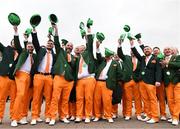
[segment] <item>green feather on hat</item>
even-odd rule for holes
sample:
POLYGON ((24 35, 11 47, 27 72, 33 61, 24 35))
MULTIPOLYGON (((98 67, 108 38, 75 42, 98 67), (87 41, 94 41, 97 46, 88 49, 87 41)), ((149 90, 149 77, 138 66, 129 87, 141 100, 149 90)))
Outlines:
POLYGON ((107 57, 111 56, 115 54, 116 53, 107 48, 105 48, 105 56, 107 57))

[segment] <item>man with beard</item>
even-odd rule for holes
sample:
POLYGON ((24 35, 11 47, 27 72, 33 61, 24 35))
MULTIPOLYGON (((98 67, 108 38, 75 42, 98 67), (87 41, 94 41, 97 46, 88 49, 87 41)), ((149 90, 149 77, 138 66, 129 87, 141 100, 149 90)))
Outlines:
MULTIPOLYGON (((124 109, 125 107, 125 120, 130 120, 132 115, 132 101, 134 97, 135 105, 135 112, 137 120, 143 120, 141 119, 142 107, 141 98, 139 88, 139 83, 140 63, 133 53, 131 51, 131 56, 127 55, 124 55, 123 51, 122 50, 122 44, 123 40, 119 39, 118 42, 118 48, 117 52, 119 57, 123 60, 124 72, 124 92, 125 98, 126 103, 124 109)), ((141 43, 140 46, 143 50, 144 46, 143 43, 142 45, 141 43)), ((137 41, 140 42, 140 39, 137 41)))
POLYGON ((20 54, 16 65, 14 70, 13 75, 15 75, 16 86, 17 90, 16 96, 13 108, 13 112, 11 126, 15 127, 18 126, 18 122, 20 122, 22 124, 27 124, 27 118, 25 117, 23 117, 22 112, 26 110, 25 107, 26 105, 24 104, 28 101, 28 97, 30 96, 27 95, 29 91, 29 88, 31 84, 31 74, 32 66, 34 62, 35 56, 37 55, 33 54, 34 47, 32 43, 31 42, 27 42, 26 47, 26 49, 22 49, 21 45, 19 44, 15 47, 21 51, 21 54, 20 54))
POLYGON ((144 110, 147 110, 147 116, 141 121, 146 121, 146 122, 151 124, 155 123, 159 121, 158 110, 158 104, 156 94, 156 87, 160 86, 161 84, 161 67, 159 61, 155 56, 151 54, 152 52, 152 51, 151 47, 147 46, 144 46, 143 53, 144 51, 145 56, 141 56, 138 52, 134 46, 134 41, 132 38, 130 41, 132 51, 137 58, 140 62, 141 64, 140 71, 142 82, 141 80, 139 84, 141 88, 140 89, 142 100, 144 104, 144 110))
POLYGON ((51 104, 49 112, 50 112, 50 116, 51 120, 49 123, 49 125, 54 125, 55 123, 56 116, 58 111, 58 104, 60 100, 61 110, 60 119, 60 120, 64 122, 64 123, 68 123, 71 121, 67 120, 66 116, 68 113, 68 104, 70 93, 72 89, 74 81, 74 74, 73 76, 74 70, 74 66, 75 64, 73 56, 72 57, 71 52, 73 48, 73 44, 71 43, 67 43, 65 49, 65 50, 60 46, 58 33, 58 29, 56 25, 53 25, 54 30, 55 28, 55 33, 54 40, 57 57, 56 61, 53 67, 54 80, 53 81, 53 90, 51 104))
MULTIPOLYGON (((161 85, 162 86, 156 87, 156 93, 159 101, 160 115, 161 115, 160 120, 164 120, 165 122, 166 118, 166 110, 165 95, 165 91, 164 82, 162 82, 161 85)), ((154 47, 153 50, 153 55, 157 57, 161 62, 162 57, 158 56, 161 54, 162 54, 159 47, 154 47)))
POLYGON ((166 47, 163 52, 164 52, 165 57, 164 58, 161 62, 163 69, 163 79, 166 91, 167 98, 169 110, 170 110, 171 117, 168 121, 168 122, 172 122, 173 125, 178 125, 179 121, 180 109, 180 73, 180 56, 178 55, 172 55, 172 51, 170 47, 166 47))
POLYGON ((10 95, 11 100, 10 103, 10 118, 12 118, 13 108, 15 98, 16 94, 16 86, 13 74, 14 69, 18 59, 18 57, 21 51, 19 50, 21 49, 16 49, 15 45, 16 46, 18 46, 20 44, 18 35, 17 30, 17 26, 14 26, 14 29, 15 33, 14 38, 11 42, 11 46, 9 46, 5 47, 1 42, 0 45, 0 51, 2 54, 2 60, 0 62, 0 83, 1 81, 0 90, 0 124, 2 124, 2 120, 3 118, 6 101, 8 95, 10 95))
POLYGON ((37 124, 37 120, 38 122, 42 122, 42 120, 40 118, 40 113, 39 109, 41 109, 42 97, 42 95, 44 95, 46 104, 45 105, 45 122, 48 123, 50 122, 50 117, 49 110, 51 101, 53 86, 53 84, 52 69, 55 62, 55 55, 53 51, 54 43, 50 38, 48 40, 45 47, 40 47, 39 41, 37 35, 35 28, 34 27, 32 34, 32 42, 35 48, 37 55, 37 56, 34 62, 33 69, 34 74, 33 87, 33 92, 32 111, 32 119, 31 124, 33 125, 37 124))

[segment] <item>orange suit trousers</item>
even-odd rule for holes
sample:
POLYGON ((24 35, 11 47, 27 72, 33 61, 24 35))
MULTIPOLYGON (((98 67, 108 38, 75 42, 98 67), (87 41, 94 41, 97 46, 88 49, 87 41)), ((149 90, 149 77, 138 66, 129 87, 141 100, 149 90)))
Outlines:
POLYGON ((90 118, 92 116, 93 110, 93 98, 94 92, 96 81, 94 77, 87 77, 85 78, 80 79, 77 81, 76 90, 76 117, 78 117, 82 119, 83 115, 84 114, 86 118, 90 118))
POLYGON ((32 119, 36 119, 38 118, 40 114, 39 115, 40 111, 39 110, 41 106, 42 102, 42 97, 44 94, 46 104, 45 105, 45 116, 46 118, 50 118, 49 110, 51 102, 53 86, 53 79, 51 75, 49 75, 35 74, 34 78, 33 87, 33 93, 32 110, 32 119))
POLYGON ((56 118, 58 111, 58 105, 60 100, 61 106, 61 111, 60 118, 62 119, 66 117, 66 114, 68 114, 68 105, 70 93, 72 89, 74 81, 69 81, 65 80, 64 76, 57 75, 54 77, 53 84, 53 90, 51 104, 49 112, 50 114, 51 119, 56 119, 56 118))

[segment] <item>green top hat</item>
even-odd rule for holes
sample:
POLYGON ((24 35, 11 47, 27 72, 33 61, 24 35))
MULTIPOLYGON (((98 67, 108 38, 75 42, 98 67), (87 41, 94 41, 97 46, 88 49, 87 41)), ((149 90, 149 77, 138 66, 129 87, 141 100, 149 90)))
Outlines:
POLYGON ((41 16, 38 14, 34 14, 30 19, 30 23, 33 28, 36 28, 34 27, 38 26, 41 21, 41 16))
POLYGON ((115 54, 114 52, 107 48, 105 48, 105 56, 107 57, 111 56, 115 54))
POLYGON ((89 27, 93 25, 93 20, 89 18, 88 17, 87 26, 89 28, 91 28, 89 27))
POLYGON ((50 14, 49 17, 49 19, 52 24, 56 24, 58 21, 58 19, 56 15, 54 14, 50 14))
POLYGON ((135 37, 130 33, 128 33, 127 38, 130 40, 135 40, 135 37))
POLYGON ((54 31, 53 27, 49 27, 48 32, 50 35, 53 35, 54 31))
POLYGON ((69 42, 65 39, 60 40, 63 42, 61 43, 65 45, 69 42))
POLYGON ((125 32, 124 34, 121 34, 120 36, 120 40, 124 41, 124 40, 126 36, 125 32))
POLYGON ((8 15, 8 19, 11 24, 14 25, 18 26, 19 25, 21 21, 19 16, 18 15, 14 13, 11 13, 8 15))
POLYGON ((101 43, 105 38, 105 37, 103 33, 99 32, 96 33, 96 37, 101 43))
POLYGON ((25 31, 25 33, 27 36, 28 38, 30 34, 31 34, 32 30, 31 28, 27 28, 25 31))
POLYGON ((130 26, 128 25, 124 25, 123 29, 124 29, 125 32, 129 32, 130 30, 130 26))
POLYGON ((83 30, 85 25, 84 24, 83 22, 80 22, 79 28, 82 30, 83 30))
POLYGON ((139 33, 134 36, 136 39, 140 39, 141 37, 141 33, 139 33))
POLYGON ((86 34, 86 31, 84 29, 80 29, 80 32, 83 39, 86 34))

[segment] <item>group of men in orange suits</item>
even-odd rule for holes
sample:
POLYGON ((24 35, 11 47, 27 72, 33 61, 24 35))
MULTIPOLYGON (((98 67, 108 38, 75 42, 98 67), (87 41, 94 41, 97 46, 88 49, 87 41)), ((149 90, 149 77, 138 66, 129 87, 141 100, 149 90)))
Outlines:
POLYGON ((17 26, 14 26, 14 30, 15 34, 10 46, 7 47, 0 43, 0 50, 2 53, 2 59, 0 63, 0 123, 2 123, 7 96, 10 96, 10 112, 11 126, 15 128, 19 124, 28 124, 27 118, 30 101, 32 97, 32 118, 30 124, 35 125, 39 122, 43 121, 40 117, 42 103, 45 98, 45 122, 50 125, 55 125, 57 116, 59 114, 59 120, 65 123, 70 123, 71 119, 78 123, 84 119, 85 123, 90 123, 93 118, 94 123, 101 119, 105 119, 112 124, 118 115, 118 103, 120 103, 122 98, 122 106, 124 119, 128 121, 132 116, 133 99, 135 106, 135 113, 137 120, 152 124, 159 122, 159 108, 160 110, 160 120, 167 120, 166 105, 166 97, 171 116, 167 121, 170 122, 174 125, 178 125, 180 112, 180 57, 175 49, 168 47, 164 48, 164 56, 160 56, 160 50, 157 46, 153 49, 149 46, 145 46, 139 38, 137 41, 145 55, 141 56, 135 47, 135 39, 133 38, 129 40, 131 48, 130 56, 123 53, 123 45, 124 40, 119 39, 117 45, 117 54, 107 48, 105 50, 105 57, 102 56, 100 48, 102 41, 96 40, 96 58, 94 57, 93 50, 94 35, 91 32, 91 26, 87 26, 87 33, 85 36, 86 45, 77 46, 74 50, 74 55, 72 54, 73 48, 73 43, 67 41, 62 45, 59 40, 58 29, 57 24, 51 24, 55 32, 53 36, 54 41, 49 34, 46 46, 41 46, 39 42, 36 28, 33 28, 31 35, 32 35, 32 42, 28 41, 29 35, 24 34, 24 49, 21 45, 19 39, 17 26), (55 53, 53 49, 55 45, 55 53), (35 54, 33 51, 35 48, 35 54))

